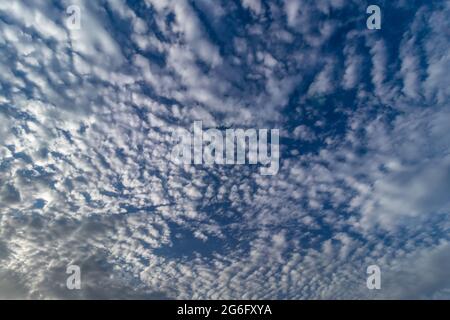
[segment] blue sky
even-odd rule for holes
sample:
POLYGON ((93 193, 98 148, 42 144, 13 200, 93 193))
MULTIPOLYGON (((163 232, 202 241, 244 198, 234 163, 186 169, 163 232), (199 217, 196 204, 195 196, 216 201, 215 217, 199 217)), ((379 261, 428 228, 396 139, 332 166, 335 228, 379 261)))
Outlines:
POLYGON ((114 0, 83 1, 13 0, 0 2, 0 298, 60 299, 65 298, 266 299, 450 299, 450 110, 449 1, 365 1, 242 0, 224 1, 150 0, 136 1, 114 0), (280 170, 275 176, 262 176, 255 165, 177 165, 170 160, 171 133, 201 120, 206 128, 280 129, 280 170), (82 290, 67 290, 65 268, 74 263, 82 268, 82 290), (382 290, 366 289, 366 267, 378 264, 382 273, 382 290), (371 3, 381 7, 381 30, 368 30, 366 9, 371 3), (66 7, 79 6, 81 22, 79 31, 68 28, 66 7))

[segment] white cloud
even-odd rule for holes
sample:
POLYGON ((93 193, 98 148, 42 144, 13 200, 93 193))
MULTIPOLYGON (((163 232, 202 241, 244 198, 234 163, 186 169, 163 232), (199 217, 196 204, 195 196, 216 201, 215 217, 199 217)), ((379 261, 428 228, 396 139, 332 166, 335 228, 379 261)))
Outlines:
MULTIPOLYGON (((371 297, 360 280, 365 274, 365 266, 376 262, 396 273, 416 257, 419 263, 412 276, 420 278, 409 295, 415 297, 444 295, 449 284, 438 281, 448 275, 439 268, 447 263, 448 246, 442 234, 435 240, 431 234, 448 231, 448 223, 432 221, 448 213, 449 133, 448 88, 444 71, 448 58, 448 44, 439 31, 446 13, 421 11, 424 18, 429 17, 432 31, 421 40, 405 30, 399 60, 388 53, 389 39, 378 39, 363 31, 353 31, 335 53, 326 44, 341 22, 335 21, 320 22, 320 17, 344 6, 342 1, 307 3, 287 1, 281 6, 263 6, 260 1, 243 1, 244 6, 255 12, 253 25, 232 25, 235 35, 221 34, 230 6, 200 3, 211 15, 202 20, 188 1, 145 1, 156 10, 153 21, 145 20, 122 1, 77 2, 82 8, 82 30, 68 32, 63 25, 65 14, 44 0, 30 3, 8 2, 0 5, 0 47, 5 54, 0 57, 0 198, 3 206, 0 215, 0 252, 2 285, 0 297, 59 298, 258 298, 352 298, 371 297), (299 152, 282 158, 278 176, 262 177, 252 167, 176 166, 169 160, 171 131, 189 127, 195 119, 211 126, 279 126, 300 144, 299 152), (79 293, 70 293, 64 288, 66 264, 78 263, 86 275, 87 287, 79 293), (316 95, 327 98, 343 89, 356 92, 352 101, 340 100, 324 109, 316 95), (303 150, 301 142, 317 142, 317 150, 303 150), (393 116, 379 101, 404 114, 393 116), (332 109, 336 124, 322 116, 332 109), (113 27, 123 24, 129 26, 129 34, 113 27), (421 270, 431 270, 436 276, 421 276, 421 270), (425 73, 420 67, 420 60, 428 61, 425 73), (269 9, 274 21, 266 26, 269 9), (392 241, 380 242, 379 232, 392 241), (299 119, 305 123, 285 128, 299 119), (11 23, 5 23, 3 15, 11 17, 11 23), (424 51, 416 48, 424 40, 424 51), (406 234, 395 233, 400 226, 406 234)), ((403 297, 410 286, 399 279, 399 286, 383 294, 403 297)))

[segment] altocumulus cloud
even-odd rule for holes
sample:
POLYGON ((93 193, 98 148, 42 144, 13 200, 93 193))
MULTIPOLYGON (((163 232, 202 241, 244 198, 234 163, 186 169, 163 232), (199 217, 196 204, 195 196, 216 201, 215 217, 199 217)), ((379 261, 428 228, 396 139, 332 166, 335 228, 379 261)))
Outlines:
POLYGON ((382 30, 367 30, 365 4, 360 1, 260 1, 110 0, 88 1, 9 0, 0 2, 0 293, 0 298, 143 298, 341 299, 348 298, 450 298, 450 217, 450 111, 449 2, 438 1, 391 1, 382 5, 382 30), (261 176, 256 166, 177 165, 170 160, 172 131, 189 128, 198 119, 207 127, 280 128, 280 169, 276 176, 261 176), (369 291, 366 287, 366 267, 375 263, 382 269, 382 290, 369 291), (78 264, 82 271, 82 290, 66 289, 66 265, 78 264), (75 4, 81 9, 81 29, 72 31, 66 24, 66 8, 75 4))

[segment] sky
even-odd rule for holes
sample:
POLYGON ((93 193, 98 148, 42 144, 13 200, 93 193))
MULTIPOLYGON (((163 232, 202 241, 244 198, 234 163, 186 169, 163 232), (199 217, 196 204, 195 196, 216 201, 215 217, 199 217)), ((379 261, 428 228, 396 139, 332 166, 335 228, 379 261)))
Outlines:
POLYGON ((445 1, 243 0, 0 0, 0 299, 450 299, 450 1, 445 1), (273 175, 261 175, 258 165, 179 165, 170 158, 173 131, 190 130, 196 120, 209 128, 278 129, 280 133, 279 171, 273 175), (66 284, 70 264, 81 267, 81 290, 69 290, 66 284), (381 29, 368 29, 366 8, 373 4, 381 8, 381 29), (369 290, 366 284, 369 265, 377 265, 381 272, 381 290, 369 290), (66 9, 72 5, 79 7, 79 29, 69 24, 66 9))

